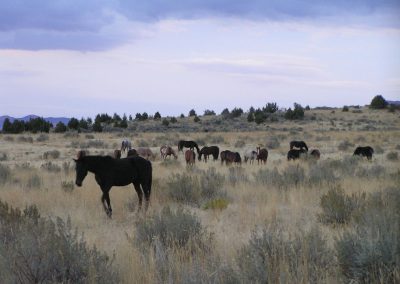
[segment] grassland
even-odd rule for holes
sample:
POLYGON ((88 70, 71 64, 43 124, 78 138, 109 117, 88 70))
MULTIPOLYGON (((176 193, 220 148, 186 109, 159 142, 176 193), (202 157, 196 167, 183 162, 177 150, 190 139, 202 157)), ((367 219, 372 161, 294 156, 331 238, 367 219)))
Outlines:
MULTIPOLYGON (((280 121, 247 128, 244 117, 230 123, 222 122, 224 129, 217 132, 178 132, 171 127, 159 132, 142 132, 137 125, 124 132, 112 133, 89 133, 0 135, 0 199, 14 207, 23 208, 34 203, 42 216, 70 218, 73 227, 82 232, 87 243, 115 258, 112 265, 122 283, 200 283, 204 282, 263 283, 339 283, 348 281, 394 283, 400 281, 399 203, 391 204, 390 200, 400 200, 400 162, 394 153, 400 152, 400 114, 364 109, 360 112, 343 112, 336 110, 309 110, 304 121, 280 121), (100 190, 91 173, 87 176, 81 188, 74 187, 75 176, 73 159, 79 149, 86 149, 92 154, 111 155, 114 149, 119 148, 122 137, 130 138, 134 146, 149 146, 157 156, 153 162, 153 187, 150 210, 145 214, 137 211, 137 196, 132 186, 113 188, 110 195, 113 208, 113 219, 107 217, 100 203, 100 190), (195 168, 187 169, 181 153, 177 160, 160 161, 158 148, 164 144, 176 145, 179 139, 193 139, 202 145, 218 145, 221 150, 228 149, 242 153, 259 145, 266 146, 269 152, 267 165, 221 166, 220 162, 196 162, 195 168), (311 149, 320 149, 321 160, 305 159, 287 163, 286 156, 290 140, 305 140, 311 149), (353 236, 371 247, 362 253, 357 252, 347 258, 342 255, 344 249, 353 236), (355 147, 361 145, 371 145, 375 150, 373 161, 351 158, 355 147), (180 235, 186 223, 189 229, 198 228, 186 237, 180 235), (372 233, 370 238, 361 239, 362 229, 372 233), (381 219, 369 217, 368 211, 383 215, 381 219), (392 237, 381 242, 378 234, 387 234, 392 237), (177 189, 183 191, 179 198, 175 197, 177 189), (381 194, 381 203, 376 201, 376 194, 381 194), (358 268, 352 268, 351 261, 358 263, 358 268), (391 221, 389 228, 380 225, 391 221), (162 238, 175 230, 170 238, 162 238), (343 219, 336 217, 340 214, 346 215, 343 219), (372 246, 377 239, 380 246, 372 246), (325 197, 325 208, 322 201, 325 197)), ((185 118, 187 124, 194 128, 213 128, 213 117, 203 117, 200 126, 192 126, 189 118, 185 118)))

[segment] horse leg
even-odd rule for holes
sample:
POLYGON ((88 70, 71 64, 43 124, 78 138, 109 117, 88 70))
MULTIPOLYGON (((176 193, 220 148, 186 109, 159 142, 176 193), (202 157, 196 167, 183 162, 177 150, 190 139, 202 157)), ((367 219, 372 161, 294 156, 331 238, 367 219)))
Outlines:
POLYGON ((133 184, 135 189, 137 193, 139 201, 139 206, 138 211, 141 210, 143 197, 143 192, 140 186, 140 183, 136 182, 134 183, 133 184))
POLYGON ((111 219, 112 211, 109 195, 109 192, 110 188, 101 189, 103 190, 102 198, 101 196, 101 201, 103 205, 105 211, 109 218, 110 217, 111 219))

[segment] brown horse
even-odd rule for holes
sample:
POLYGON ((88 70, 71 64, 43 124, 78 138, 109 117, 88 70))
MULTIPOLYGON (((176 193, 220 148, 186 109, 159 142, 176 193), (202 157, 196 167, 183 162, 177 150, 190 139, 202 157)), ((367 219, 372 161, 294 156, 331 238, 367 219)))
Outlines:
POLYGON ((121 157, 121 150, 114 150, 113 157, 116 159, 120 159, 121 157))
POLYGON ((201 161, 201 156, 204 155, 204 161, 207 162, 208 156, 211 155, 213 156, 213 160, 215 161, 218 160, 219 152, 219 147, 215 146, 210 146, 208 147, 206 146, 202 148, 199 153, 198 160, 201 161))
POLYGON ((196 156, 194 151, 192 150, 186 150, 185 153, 185 159, 187 166, 193 166, 195 163, 195 156, 196 156))
POLYGON ((228 165, 232 163, 240 163, 241 165, 241 158, 239 153, 238 152, 234 152, 227 150, 220 152, 221 162, 222 165, 225 162, 226 165, 228 165))
POLYGON ((166 145, 164 145, 160 147, 160 152, 161 158, 165 160, 167 157, 168 156, 169 156, 173 155, 176 160, 178 156, 177 156, 175 152, 172 148, 173 147, 166 145))
POLYGON ((261 160, 261 164, 266 164, 268 156, 268 152, 267 149, 263 148, 257 147, 257 158, 258 164, 259 164, 261 160))
POLYGON ((317 149, 313 149, 310 154, 314 159, 320 159, 320 151, 317 149))
POLYGON ((140 147, 136 150, 138 154, 138 155, 147 159, 148 160, 153 158, 154 156, 154 155, 150 148, 146 147, 140 147))

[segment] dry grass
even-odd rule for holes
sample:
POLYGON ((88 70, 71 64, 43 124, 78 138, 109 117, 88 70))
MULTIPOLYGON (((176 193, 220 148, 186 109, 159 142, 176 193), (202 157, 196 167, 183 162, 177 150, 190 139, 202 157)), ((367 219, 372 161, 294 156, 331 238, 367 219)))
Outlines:
MULTIPOLYGON (((65 219, 69 216, 79 232, 84 232, 87 241, 106 253, 116 255, 115 263, 123 283, 146 283, 163 282, 159 275, 159 256, 154 250, 144 256, 139 247, 132 245, 127 236, 133 236, 138 222, 144 222, 167 205, 174 209, 182 206, 169 198, 162 190, 172 173, 188 172, 181 152, 176 163, 163 163, 159 157, 159 146, 181 138, 205 141, 208 145, 212 137, 223 137, 224 144, 216 143, 222 150, 229 149, 242 152, 247 148, 253 148, 259 144, 265 145, 273 137, 277 137, 281 145, 270 151, 267 166, 243 164, 243 170, 249 181, 232 184, 228 181, 229 169, 218 162, 196 162, 195 168, 189 174, 197 175, 198 171, 215 167, 217 172, 225 176, 226 180, 223 186, 227 193, 228 206, 224 209, 213 210, 183 205, 198 217, 201 223, 213 236, 214 255, 219 259, 218 265, 226 264, 237 272, 236 258, 240 249, 249 242, 253 231, 261 226, 277 221, 289 234, 317 227, 332 250, 335 239, 344 229, 324 225, 318 222, 321 196, 330 189, 328 184, 314 185, 304 183, 289 186, 285 189, 261 184, 253 176, 262 168, 284 172, 291 165, 299 165, 307 174, 312 162, 308 161, 287 162, 285 157, 292 139, 305 140, 310 149, 318 148, 322 154, 319 163, 328 160, 340 160, 351 155, 355 147, 344 151, 338 151, 338 145, 345 139, 357 145, 380 146, 384 151, 380 154, 375 154, 372 163, 362 159, 356 167, 370 168, 377 165, 384 168, 386 177, 400 169, 400 162, 396 160, 387 160, 386 153, 396 150, 400 136, 400 130, 384 130, 384 128, 400 129, 399 115, 363 109, 363 113, 320 111, 307 112, 306 116, 316 115, 317 119, 301 123, 302 131, 294 132, 289 130, 298 126, 295 122, 286 122, 273 130, 242 133, 233 132, 215 133, 174 133, 170 134, 148 133, 123 133, 127 137, 131 138, 135 147, 138 141, 146 140, 157 157, 153 164, 153 190, 148 214, 136 213, 137 197, 132 186, 113 188, 110 195, 113 208, 113 218, 108 220, 100 203, 100 189, 90 173, 81 188, 76 187, 70 192, 63 190, 62 183, 74 181, 73 159, 81 146, 89 141, 84 134, 68 138, 61 134, 50 134, 48 140, 37 142, 38 135, 32 135, 34 143, 23 142, 16 137, 13 141, 0 134, 0 153, 7 153, 7 159, 0 162, 11 169, 12 178, 0 186, 1 199, 16 207, 22 208, 29 204, 37 204, 42 216, 58 216, 65 219), (47 162, 42 155, 55 150, 59 151, 60 155, 50 160, 57 165, 63 170, 53 173, 41 169, 41 165, 47 162), (39 176, 40 184, 38 188, 26 186, 33 175, 39 176), (379 130, 369 131, 363 130, 367 124, 374 124, 379 130), (246 146, 235 149, 235 143, 246 138, 246 146), (31 166, 25 170, 19 166, 27 162, 31 166), (364 121, 356 124, 361 117, 364 121)), ((205 263, 214 261, 199 251, 196 256, 188 256, 184 250, 176 248, 168 260, 172 282, 186 282, 189 276, 208 283, 201 272, 206 271, 214 281, 224 282, 213 277, 227 277, 221 272, 211 271, 212 265, 204 264, 197 276, 186 275, 185 269, 196 266, 199 257, 205 263)), ((372 193, 388 187, 398 186, 398 178, 366 177, 342 174, 336 183, 342 187, 347 194, 363 192, 372 193)), ((93 134, 95 140, 104 141, 99 147, 89 148, 90 154, 109 154, 120 145, 121 135, 107 133, 93 134)), ((323 278, 325 282, 338 283, 342 281, 339 269, 334 266, 323 278)), ((295 279, 306 284, 310 279, 295 279)), ((245 282, 239 274, 238 282, 245 282)), ((308 275, 305 266, 303 275, 308 275)), ((289 277, 281 282, 290 282, 289 277)))

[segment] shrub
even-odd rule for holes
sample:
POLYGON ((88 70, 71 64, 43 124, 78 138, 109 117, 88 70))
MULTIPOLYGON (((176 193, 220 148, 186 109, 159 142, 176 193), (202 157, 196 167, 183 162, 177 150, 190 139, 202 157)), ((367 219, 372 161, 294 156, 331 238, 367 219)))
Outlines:
POLYGON ((325 224, 345 224, 349 222, 352 216, 352 213, 356 210, 360 210, 363 206, 365 199, 365 194, 358 195, 354 194, 351 196, 346 195, 343 189, 339 187, 332 187, 327 193, 321 196, 320 204, 322 211, 318 216, 320 221, 325 224))
POLYGON ((381 192, 377 192, 368 196, 367 205, 365 209, 360 215, 356 223, 352 229, 344 232, 340 237, 336 239, 335 246, 338 261, 341 271, 345 278, 346 282, 353 283, 398 283, 400 280, 400 261, 399 257, 400 253, 399 237, 400 233, 400 192, 399 188, 387 188, 381 192))
POLYGON ((43 153, 43 159, 48 159, 50 158, 55 159, 59 158, 60 154, 61 153, 57 150, 53 150, 51 151, 47 151, 43 153))
POLYGON ((8 159, 8 157, 6 153, 0 153, 0 161, 7 161, 8 159))
POLYGON ((90 282, 103 283, 119 283, 119 277, 112 265, 113 260, 105 254, 100 252, 95 248, 89 248, 83 238, 78 236, 78 232, 73 230, 69 218, 66 222, 59 218, 53 219, 41 217, 35 205, 26 207, 24 211, 10 207, 7 203, 0 201, 0 272, 0 282, 5 283, 82 283, 90 282))
POLYGON ((342 111, 343 112, 348 112, 349 111, 349 107, 347 106, 343 106, 342 111))
POLYGON ((246 141, 242 139, 238 139, 238 141, 237 139, 234 145, 235 148, 242 148, 246 145, 246 141))
POLYGON ((208 243, 211 239, 211 237, 202 226, 201 222, 196 215, 179 208, 175 211, 168 207, 164 207, 159 214, 154 216, 149 220, 137 222, 134 242, 140 247, 147 246, 153 246, 155 241, 159 241, 163 247, 170 248, 180 247, 185 247, 188 245, 192 245, 194 249, 200 247, 205 248, 209 247, 208 243))
POLYGON ((9 181, 10 180, 12 175, 11 174, 11 170, 6 166, 2 164, 0 164, 0 185, 2 185, 9 181))
POLYGON ((385 109, 388 104, 386 100, 384 99, 382 95, 378 95, 374 97, 371 102, 369 108, 374 109, 385 109))
POLYGON ((269 149, 276 149, 280 147, 280 143, 278 139, 278 138, 273 136, 273 137, 268 138, 266 143, 266 147, 269 149))
POLYGON ((51 163, 53 162, 47 162, 41 165, 41 169, 47 170, 49 172, 53 173, 57 173, 61 171, 61 168, 56 164, 51 163))
POLYGON ((62 181, 61 184, 61 188, 64 192, 71 193, 74 189, 74 182, 72 181, 62 181))
POLYGON ((296 103, 294 103, 294 108, 293 110, 290 108, 287 110, 284 116, 286 119, 293 120, 303 119, 304 117, 304 109, 300 104, 296 103))
POLYGON ((165 118, 162 120, 162 125, 168 127, 170 122, 165 118))
POLYGON ((64 123, 60 121, 60 122, 57 123, 54 129, 55 133, 63 133, 67 131, 67 127, 64 123))
POLYGON ((23 136, 19 136, 17 139, 18 142, 33 143, 33 138, 29 136, 27 137, 23 136))
POLYGON ((393 152, 389 152, 386 156, 387 160, 392 161, 397 161, 398 159, 398 152, 392 151, 393 152))
POLYGON ((49 140, 49 136, 44 134, 40 134, 37 138, 36 140, 37 142, 41 142, 48 141, 49 140))
POLYGON ((350 143, 349 140, 345 140, 341 142, 340 142, 338 146, 338 150, 342 151, 346 151, 350 148, 348 147, 354 147, 354 144, 350 143))
POLYGON ((201 120, 197 115, 195 116, 193 121, 197 123, 201 121, 201 120))
POLYGON ((245 168, 241 167, 230 167, 229 170, 228 177, 228 181, 234 186, 235 186, 239 183, 249 182, 248 181, 248 176, 245 171, 245 168))
POLYGON ((187 116, 197 116, 196 111, 193 109, 192 108, 189 112, 189 115, 187 116))
POLYGON ((177 119, 175 117, 171 117, 170 122, 173 123, 177 123, 177 119))
POLYGON ((313 228, 309 231, 302 231, 290 234, 277 224, 273 224, 268 227, 264 227, 260 232, 254 231, 248 243, 241 248, 236 258, 242 283, 322 283, 327 281, 330 272, 332 272, 332 268, 334 257, 321 233, 317 228, 313 228))
POLYGON ((95 139, 95 136, 92 134, 86 134, 85 137, 87 139, 95 139))
POLYGON ((32 174, 28 179, 27 184, 26 182, 26 187, 30 189, 39 189, 41 187, 42 183, 42 179, 36 174, 32 174))
POLYGON ((167 182, 165 191, 170 198, 178 202, 199 206, 202 202, 217 198, 223 198, 226 196, 226 192, 222 188, 225 180, 224 176, 216 172, 215 168, 210 168, 206 171, 201 171, 199 175, 193 175, 184 173, 182 174, 175 174, 170 177, 167 182))

